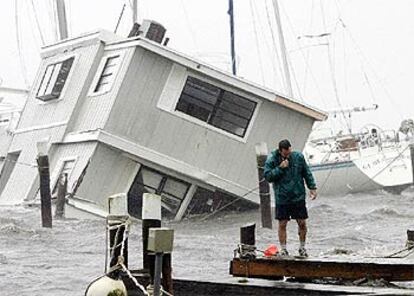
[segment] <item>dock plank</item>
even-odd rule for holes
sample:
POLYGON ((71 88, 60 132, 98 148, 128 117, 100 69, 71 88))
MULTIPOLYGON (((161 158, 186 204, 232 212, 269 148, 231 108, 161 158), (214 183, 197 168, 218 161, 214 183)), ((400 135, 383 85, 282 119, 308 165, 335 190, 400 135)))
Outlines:
POLYGON ((279 278, 282 276, 308 279, 335 278, 347 280, 356 280, 361 278, 380 279, 384 279, 388 281, 414 281, 414 264, 411 263, 407 264, 384 262, 351 262, 327 260, 297 260, 271 259, 259 258, 251 260, 243 260, 235 257, 230 264, 230 274, 239 277, 271 279, 279 278))

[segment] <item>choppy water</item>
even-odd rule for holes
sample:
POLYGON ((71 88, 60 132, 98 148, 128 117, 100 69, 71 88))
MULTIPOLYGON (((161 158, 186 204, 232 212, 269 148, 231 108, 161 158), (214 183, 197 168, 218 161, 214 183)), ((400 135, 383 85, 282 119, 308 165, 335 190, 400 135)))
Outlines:
MULTIPOLYGON (((54 221, 54 229, 41 229, 40 224, 40 214, 38 208, 0 207, 0 295, 51 295, 79 296, 83 294, 88 283, 102 273, 104 266, 105 238, 105 220, 98 218, 70 218, 54 221)), ((398 196, 385 193, 350 195, 343 197, 322 197, 315 201, 308 203, 310 219, 309 224, 308 249, 312 256, 333 256, 354 258, 385 255, 402 248, 406 239, 406 230, 414 227, 414 192, 410 191, 398 196)), ((228 265, 239 238, 239 227, 247 223, 260 221, 257 213, 233 213, 216 217, 204 222, 196 219, 176 223, 165 223, 176 230, 175 250, 173 257, 174 275, 180 277, 224 278, 228 273, 228 265)), ((141 267, 140 224, 134 224, 132 230, 130 245, 130 268, 141 267)), ((263 250, 267 245, 277 242, 275 230, 258 229, 257 246, 263 250)), ((295 253, 298 243, 296 225, 292 221, 288 227, 288 248, 295 253)))

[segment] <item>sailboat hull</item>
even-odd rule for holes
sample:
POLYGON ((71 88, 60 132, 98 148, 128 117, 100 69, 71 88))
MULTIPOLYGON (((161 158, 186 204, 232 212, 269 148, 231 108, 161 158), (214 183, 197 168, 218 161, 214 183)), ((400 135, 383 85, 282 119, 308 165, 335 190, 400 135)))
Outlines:
POLYGON ((412 184, 413 176, 409 149, 385 149, 379 153, 364 156, 354 160, 331 163, 312 165, 311 169, 317 182, 320 194, 325 195, 345 195, 351 193, 365 192, 383 189, 395 194, 399 194, 412 184))

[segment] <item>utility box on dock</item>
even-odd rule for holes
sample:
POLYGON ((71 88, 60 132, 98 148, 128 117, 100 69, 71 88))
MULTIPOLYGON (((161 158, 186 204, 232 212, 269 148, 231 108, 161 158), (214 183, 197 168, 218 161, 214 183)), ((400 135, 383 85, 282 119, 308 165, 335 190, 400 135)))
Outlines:
POLYGON ((171 253, 173 249, 173 245, 174 231, 173 229, 165 228, 150 228, 149 230, 148 243, 148 251, 154 252, 157 253, 171 253))

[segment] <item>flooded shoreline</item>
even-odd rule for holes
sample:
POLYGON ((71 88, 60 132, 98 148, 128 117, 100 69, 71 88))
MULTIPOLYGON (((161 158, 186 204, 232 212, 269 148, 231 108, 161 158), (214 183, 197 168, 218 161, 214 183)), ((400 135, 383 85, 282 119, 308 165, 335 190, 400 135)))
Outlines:
MULTIPOLYGON (((6 295, 18 291, 20 295, 38 295, 41 291, 43 295, 82 295, 90 281, 102 274, 104 268, 105 240, 105 220, 100 218, 73 218, 69 210, 66 220, 55 220, 53 229, 42 229, 40 225, 40 211, 36 208, 10 207, 0 207, 0 285, 6 295)), ((308 250, 312 257, 340 257, 349 260, 362 257, 383 256, 403 248, 406 238, 406 230, 414 226, 413 196, 410 191, 399 196, 382 193, 350 195, 343 197, 322 197, 313 202, 308 202, 310 219, 309 224, 308 250)), ((174 276, 182 278, 203 278, 208 281, 228 276, 228 263, 231 259, 239 238, 239 227, 247 223, 255 222, 259 225, 260 218, 257 212, 245 212, 243 213, 221 213, 205 221, 198 218, 177 222, 165 222, 164 225, 174 228, 176 233, 173 261, 174 276)), ((131 229, 129 253, 131 269, 141 268, 141 226, 139 222, 134 222, 131 229)), ((276 230, 257 228, 257 247, 262 250, 272 243, 277 243, 276 230)), ((294 254, 298 248, 297 229, 293 220, 288 226, 288 249, 294 254)), ((409 287, 414 286, 408 282, 409 287)))

